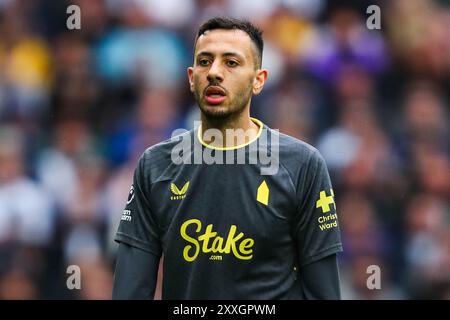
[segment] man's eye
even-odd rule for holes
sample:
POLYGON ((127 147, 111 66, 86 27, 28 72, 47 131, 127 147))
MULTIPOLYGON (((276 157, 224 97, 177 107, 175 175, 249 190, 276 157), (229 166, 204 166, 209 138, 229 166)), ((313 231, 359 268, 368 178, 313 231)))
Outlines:
POLYGON ((207 66, 209 64, 209 60, 205 59, 201 59, 199 62, 199 65, 203 66, 207 66))
POLYGON ((235 61, 233 60, 229 60, 226 62, 229 67, 235 67, 239 64, 235 61))

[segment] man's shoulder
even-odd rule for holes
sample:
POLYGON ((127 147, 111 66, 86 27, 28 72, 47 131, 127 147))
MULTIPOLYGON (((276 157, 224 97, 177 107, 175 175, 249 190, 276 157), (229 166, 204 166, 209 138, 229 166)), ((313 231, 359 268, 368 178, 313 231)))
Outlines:
POLYGON ((284 159, 287 163, 294 162, 298 165, 313 159, 317 160, 317 159, 321 158, 319 151, 313 146, 307 142, 302 140, 270 128, 269 129, 271 134, 277 136, 278 140, 280 160, 282 163, 284 159))
POLYGON ((192 139, 193 130, 182 130, 183 132, 170 138, 160 142, 147 148, 142 154, 139 161, 143 167, 146 172, 151 174, 151 176, 157 176, 169 166, 173 163, 172 158, 172 154, 176 145, 190 136, 192 139))
POLYGON ((183 131, 179 134, 175 135, 170 138, 160 142, 147 148, 144 152, 142 156, 146 159, 150 160, 150 159, 154 161, 158 159, 163 160, 167 158, 167 156, 169 161, 171 154, 176 145, 187 138, 192 138, 194 129, 190 130, 180 130, 183 131))

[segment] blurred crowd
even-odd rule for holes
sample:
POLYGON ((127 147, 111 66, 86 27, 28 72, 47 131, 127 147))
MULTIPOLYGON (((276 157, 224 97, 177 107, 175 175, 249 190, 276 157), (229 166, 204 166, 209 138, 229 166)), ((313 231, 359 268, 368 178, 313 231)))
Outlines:
POLYGON ((450 84, 450 1, 426 0, 358 1, 330 0, 83 0, 62 1, 40 0, 0 0, 0 299, 110 299, 116 246, 113 240, 128 193, 136 160, 147 147, 169 137, 175 128, 191 128, 200 115, 187 83, 186 69, 192 62, 193 43, 198 26, 206 19, 218 15, 249 18, 263 29, 265 42, 263 64, 269 71, 269 80, 262 94, 253 99, 251 113, 271 127, 315 145, 326 159, 333 181, 345 252, 340 257, 343 299, 450 299, 450 205, 449 126, 450 84), (371 3, 381 7, 381 30, 371 30, 366 26, 367 8, 371 3), (81 8, 81 30, 68 30, 66 8, 73 3, 81 8), (369 290, 366 285, 368 265, 378 265, 381 271, 381 290, 369 290), (67 290, 68 265, 78 265, 81 269, 81 290, 67 290))

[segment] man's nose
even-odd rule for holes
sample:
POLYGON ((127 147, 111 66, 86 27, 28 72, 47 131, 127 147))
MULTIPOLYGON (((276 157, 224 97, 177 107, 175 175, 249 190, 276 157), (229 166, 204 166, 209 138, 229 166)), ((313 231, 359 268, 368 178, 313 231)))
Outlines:
POLYGON ((216 82, 221 82, 223 79, 223 71, 221 65, 219 61, 214 61, 209 69, 207 77, 209 82, 213 83, 216 82))

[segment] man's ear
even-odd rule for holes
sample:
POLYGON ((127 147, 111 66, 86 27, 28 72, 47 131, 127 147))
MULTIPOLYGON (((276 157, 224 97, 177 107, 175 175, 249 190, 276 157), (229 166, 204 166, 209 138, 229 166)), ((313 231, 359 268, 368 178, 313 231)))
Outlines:
POLYGON ((258 71, 257 69, 257 74, 253 82, 253 94, 255 95, 259 94, 262 90, 265 83, 268 77, 268 71, 265 69, 259 69, 258 71))
POLYGON ((194 92, 194 88, 193 73, 193 67, 188 67, 187 70, 188 78, 190 87, 190 91, 193 92, 194 92))

